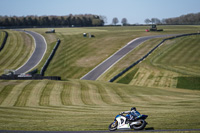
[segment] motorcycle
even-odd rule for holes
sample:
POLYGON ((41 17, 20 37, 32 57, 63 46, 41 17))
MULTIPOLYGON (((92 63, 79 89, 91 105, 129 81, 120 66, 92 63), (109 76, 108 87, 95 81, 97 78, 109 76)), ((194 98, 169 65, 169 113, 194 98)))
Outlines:
POLYGON ((114 122, 113 122, 109 125, 109 129, 110 131, 114 131, 118 129, 119 130, 127 130, 131 129, 138 130, 142 130, 146 127, 147 123, 145 120, 148 116, 149 115, 140 115, 133 120, 128 119, 129 115, 123 116, 125 115, 120 114, 116 116, 114 120, 114 122))

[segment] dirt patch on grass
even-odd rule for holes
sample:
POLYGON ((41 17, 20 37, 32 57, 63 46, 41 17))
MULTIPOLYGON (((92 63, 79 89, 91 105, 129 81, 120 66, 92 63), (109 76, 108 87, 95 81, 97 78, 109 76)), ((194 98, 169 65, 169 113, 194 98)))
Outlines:
POLYGON ((48 43, 50 44, 56 41, 57 41, 56 35, 54 34, 46 34, 45 37, 48 43))
POLYGON ((168 71, 162 70, 156 70, 146 66, 147 67, 140 67, 136 74, 135 74, 133 78, 132 76, 132 81, 128 84, 142 86, 147 86, 151 87, 149 86, 166 87, 176 87, 177 81, 177 79, 175 78, 177 75, 176 73, 168 71))
POLYGON ((96 66, 99 62, 99 61, 103 60, 103 57, 93 56, 89 56, 91 57, 84 57, 78 60, 77 59, 76 65, 80 66, 81 67, 92 67, 96 66))

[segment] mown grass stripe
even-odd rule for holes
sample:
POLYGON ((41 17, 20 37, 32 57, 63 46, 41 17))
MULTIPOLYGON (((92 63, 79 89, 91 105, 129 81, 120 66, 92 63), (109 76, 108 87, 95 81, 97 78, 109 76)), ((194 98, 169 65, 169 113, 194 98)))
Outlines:
POLYGON ((105 103, 102 99, 101 95, 99 94, 97 85, 90 83, 91 84, 88 84, 89 89, 90 87, 89 91, 89 94, 93 103, 96 105, 107 105, 107 103, 105 103))
POLYGON ((15 81, 10 80, 12 81, 0 80, 0 92, 7 86, 11 85, 15 85, 15 81))
POLYGON ((200 54, 199 54, 198 50, 200 46, 198 42, 199 42, 200 39, 197 37, 192 36, 190 37, 184 37, 180 39, 177 39, 176 42, 171 42, 170 46, 165 50, 165 52, 162 51, 163 54, 161 56, 157 56, 154 60, 154 65, 156 65, 162 68, 178 73, 190 75, 198 76, 198 69, 191 69, 191 66, 198 66, 199 62, 200 62, 199 57, 200 54))
POLYGON ((93 101, 92 101, 90 96, 91 96, 89 92, 90 89, 87 84, 89 83, 81 82, 80 81, 81 89, 81 98, 84 104, 89 105, 94 104, 93 101))
MULTIPOLYGON (((59 74, 63 75, 64 74, 59 72, 61 69, 66 71, 63 73, 66 73, 64 77, 70 77, 75 74, 72 74, 72 72, 78 73, 77 72, 77 70, 81 69, 78 67, 74 67, 73 65, 76 61, 77 56, 78 54, 78 57, 81 57, 85 55, 85 53, 89 52, 91 50, 85 50, 87 46, 83 45, 85 44, 80 44, 80 46, 79 46, 74 49, 69 53, 66 53, 69 55, 66 57, 58 57, 56 54, 55 58, 56 59, 52 61, 53 66, 52 64, 48 69, 52 71, 47 74, 50 75, 54 75, 59 74), (64 62, 63 63, 63 58, 67 58, 64 61, 64 62), (65 61, 67 61, 67 65, 66 67, 66 63, 65 61), (77 55, 75 57, 75 54, 77 54, 77 55), (69 74, 71 75, 68 75, 69 74)), ((83 76, 80 74, 81 75, 77 77, 79 77, 83 76)), ((75 76, 71 77, 73 78, 75 76)))
POLYGON ((52 89, 53 91, 54 83, 49 81, 46 85, 45 88, 44 88, 40 98, 40 105, 43 106, 49 106, 50 104, 50 96, 52 89))
POLYGON ((15 31, 8 31, 9 35, 9 36, 4 49, 0 54, 0 74, 6 69, 16 69, 22 65, 23 65, 24 61, 25 63, 28 57, 29 57, 33 50, 33 46, 35 46, 31 43, 33 42, 30 36, 24 33, 22 33, 15 31), (26 44, 27 43, 29 44, 26 44))
POLYGON ((5 66, 9 67, 11 63, 12 65, 12 63, 15 64, 16 63, 15 60, 19 59, 20 55, 21 51, 22 53, 23 46, 23 42, 22 38, 20 34, 16 34, 17 36, 17 41, 15 43, 16 47, 15 45, 15 54, 11 59, 6 61, 5 66), (21 45, 16 45, 19 44, 21 45))
POLYGON ((110 87, 112 86, 107 85, 108 87, 106 89, 107 92, 110 97, 111 98, 113 103, 116 104, 123 104, 124 102, 120 94, 116 92, 118 91, 115 90, 115 87, 110 87))
POLYGON ((35 85, 35 83, 36 85, 38 81, 30 81, 24 88, 18 98, 14 106, 22 106, 20 107, 26 106, 26 104, 31 93, 33 88, 35 85))
POLYGON ((1 50, 0 57, 1 55, 0 63, 2 67, 0 68, 4 67, 5 62, 9 60, 9 59, 12 55, 14 50, 15 50, 15 43, 13 42, 16 42, 17 38, 16 37, 16 33, 14 32, 9 32, 9 35, 5 46, 3 50, 2 52, 1 50))
POLYGON ((40 105, 40 99, 43 91, 45 87, 46 86, 47 86, 48 81, 41 81, 36 84, 33 85, 35 85, 31 91, 31 92, 26 103, 26 106, 32 106, 36 107, 40 105))
POLYGON ((15 85, 8 85, 6 86, 1 90, 0 95, 0 106, 2 104, 5 99, 10 93, 12 90, 14 86, 15 85))
POLYGON ((22 32, 20 32, 21 38, 23 39, 21 43, 19 41, 19 43, 22 48, 20 52, 19 50, 19 53, 15 60, 8 66, 11 67, 11 66, 17 68, 18 68, 23 65, 23 63, 27 61, 27 60, 31 55, 34 50, 34 46, 32 38, 30 37, 31 36, 22 32), (14 62, 14 64, 16 65, 12 66, 14 62))
POLYGON ((110 85, 109 86, 112 90, 113 91, 119 96, 117 97, 121 97, 118 99, 122 102, 120 103, 129 103, 131 100, 131 98, 122 90, 125 89, 120 86, 114 87, 110 85))
POLYGON ((108 104, 112 104, 113 102, 113 101, 106 90, 106 89, 104 85, 100 85, 96 86, 98 87, 98 93, 100 94, 101 98, 102 99, 104 103, 108 104))
POLYGON ((72 86, 70 83, 64 83, 64 87, 61 93, 61 98, 63 106, 64 105, 72 105, 71 98, 70 100, 70 95, 72 88, 71 90, 72 86))
POLYGON ((80 83, 76 82, 73 82, 73 85, 71 89, 70 97, 71 99, 70 100, 73 106, 74 105, 84 105, 84 104, 81 97, 81 89, 80 85, 81 87, 80 83))
POLYGON ((7 95, 5 94, 6 97, 4 97, 4 101, 0 104, 3 106, 14 106, 18 99, 18 98, 23 90, 25 86, 26 87, 31 81, 23 81, 25 82, 21 82, 15 86, 11 89, 12 88, 8 89, 8 93, 7 95))
POLYGON ((56 82, 50 94, 50 101, 49 102, 50 106, 62 106, 61 97, 61 93, 63 89, 63 84, 60 82, 57 83, 56 82))

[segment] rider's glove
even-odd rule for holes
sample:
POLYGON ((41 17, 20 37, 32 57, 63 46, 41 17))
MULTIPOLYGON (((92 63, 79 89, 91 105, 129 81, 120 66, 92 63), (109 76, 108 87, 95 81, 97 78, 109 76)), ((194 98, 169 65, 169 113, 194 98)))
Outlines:
POLYGON ((123 112, 119 113, 121 114, 125 113, 123 112))

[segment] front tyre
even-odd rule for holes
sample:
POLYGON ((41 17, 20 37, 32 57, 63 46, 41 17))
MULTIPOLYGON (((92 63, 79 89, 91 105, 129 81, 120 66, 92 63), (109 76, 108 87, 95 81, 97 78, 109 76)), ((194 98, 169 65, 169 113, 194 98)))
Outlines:
POLYGON ((142 119, 138 121, 140 121, 140 124, 136 125, 134 125, 131 127, 135 130, 143 130, 146 126, 147 124, 145 120, 142 119))
POLYGON ((110 131, 114 131, 118 129, 117 128, 118 123, 116 122, 114 122, 110 124, 108 128, 110 131))

